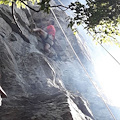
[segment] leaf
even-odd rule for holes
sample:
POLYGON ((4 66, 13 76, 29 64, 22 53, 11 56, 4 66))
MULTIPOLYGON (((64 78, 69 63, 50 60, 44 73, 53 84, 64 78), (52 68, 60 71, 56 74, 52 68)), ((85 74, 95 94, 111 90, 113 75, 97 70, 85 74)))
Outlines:
POLYGON ((40 1, 40 0, 36 0, 38 4, 40 1))
POLYGON ((12 2, 8 2, 10 3, 7 5, 12 6, 12 2))
POLYGON ((76 31, 73 32, 75 36, 77 33, 76 31))

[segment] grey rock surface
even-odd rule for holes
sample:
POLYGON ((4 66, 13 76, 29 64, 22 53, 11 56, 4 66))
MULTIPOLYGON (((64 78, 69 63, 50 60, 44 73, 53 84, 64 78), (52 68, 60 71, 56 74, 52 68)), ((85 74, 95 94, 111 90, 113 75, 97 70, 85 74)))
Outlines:
MULTIPOLYGON (((38 27, 36 20, 44 18, 47 23, 48 18, 45 14, 41 12, 38 14, 35 13, 31 15, 30 11, 22 10, 15 8, 15 12, 18 19, 18 23, 22 32, 20 34, 19 30, 13 20, 11 14, 11 10, 8 6, 0 5, 0 12, 1 14, 0 23, 0 68, 2 79, 1 77, 0 83, 3 88, 8 96, 6 99, 3 99, 3 104, 0 108, 0 120, 92 120, 93 118, 92 114, 86 105, 82 104, 83 108, 77 106, 78 101, 83 101, 82 97, 76 101, 72 94, 65 88, 61 80, 60 75, 60 71, 57 65, 56 59, 60 59, 63 61, 68 59, 65 51, 61 47, 57 42, 56 45, 56 52, 54 47, 51 52, 54 53, 56 57, 52 56, 52 58, 42 53, 43 46, 40 38, 36 34, 31 31, 31 25, 35 24, 34 21, 35 21, 38 27), (32 16, 34 19, 33 21, 32 16)), ((57 40, 60 36, 57 32, 57 40)), ((64 42, 64 37, 60 40, 64 42)), ((43 23, 39 21, 38 23, 41 23, 43 26, 43 23)), ((63 47, 67 49, 66 45, 63 47)), ((57 24, 56 27, 57 29, 57 24)), ((72 57, 74 56, 69 56, 72 57)))

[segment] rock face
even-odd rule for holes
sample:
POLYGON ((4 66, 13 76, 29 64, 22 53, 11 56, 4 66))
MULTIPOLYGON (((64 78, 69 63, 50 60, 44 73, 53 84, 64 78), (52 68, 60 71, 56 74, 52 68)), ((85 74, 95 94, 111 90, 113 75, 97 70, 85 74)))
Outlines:
MULTIPOLYGON (((58 25, 55 21, 56 35, 56 40, 54 45, 51 49, 51 54, 47 55, 43 53, 43 46, 42 41, 38 34, 32 32, 32 28, 36 26, 42 28, 46 27, 47 21, 50 19, 54 19, 52 13, 46 14, 42 12, 36 13, 32 11, 26 9, 22 10, 15 8, 15 14, 17 18, 17 23, 19 24, 22 34, 14 22, 11 14, 11 10, 8 6, 0 5, 0 15, 1 13, 0 22, 0 65, 1 63, 0 69, 2 77, 0 83, 3 88, 9 97, 3 100, 3 104, 0 108, 0 120, 90 120, 94 119, 99 120, 112 120, 111 116, 105 108, 103 103, 98 96, 98 93, 95 91, 90 82, 88 82, 85 73, 76 58, 68 43, 67 43, 63 34, 58 25)), ((67 28, 67 25, 65 21, 65 15, 62 11, 54 10, 55 13, 67 36, 69 36, 70 41, 77 54, 91 75, 92 70, 88 68, 92 63, 89 53, 83 45, 82 41, 77 39, 73 34, 71 30, 67 28)), ((32 6, 36 8, 38 6, 32 6)))
MULTIPOLYGON (((64 86, 61 80, 60 75, 60 71, 57 65, 60 61, 68 60, 67 55, 58 43, 56 43, 56 53, 55 48, 52 50, 54 54, 51 59, 46 55, 44 55, 41 51, 43 47, 41 40, 36 34, 31 31, 35 21, 39 28, 39 23, 44 26, 51 15, 46 15, 46 18, 44 13, 38 13, 40 14, 34 13, 31 17, 31 12, 27 10, 22 10, 15 8, 16 17, 18 18, 18 23, 22 32, 20 32, 13 20, 11 13, 11 9, 7 6, 1 5, 0 8, 1 17, 0 20, 0 62, 1 66, 0 68, 2 77, 0 83, 3 88, 6 92, 8 96, 7 98, 3 100, 3 104, 0 109, 0 120, 79 120, 89 120, 93 119, 92 114, 87 106, 83 102, 84 101, 80 96, 76 97, 69 92, 64 86), (76 103, 80 102, 83 107, 79 108, 76 103)), ((65 39, 62 37, 60 38, 58 26, 56 24, 56 28, 58 32, 57 39, 62 41, 65 39)), ((67 48, 67 44, 62 47, 67 48)))

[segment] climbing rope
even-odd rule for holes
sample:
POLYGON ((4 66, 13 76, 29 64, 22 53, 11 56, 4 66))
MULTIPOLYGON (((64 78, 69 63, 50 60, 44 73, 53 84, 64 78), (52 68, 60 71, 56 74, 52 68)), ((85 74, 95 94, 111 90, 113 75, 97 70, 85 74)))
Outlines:
MULTIPOLYGON (((111 57, 120 65, 120 63, 108 50, 102 45, 98 42, 100 45, 111 57)), ((64 4, 59 0, 58 0, 60 4, 64 6, 64 4)), ((88 31, 93 38, 95 37, 88 31)), ((83 25, 83 27, 84 27, 84 26, 83 25)))
POLYGON ((100 45, 111 57, 120 65, 120 63, 109 51, 104 47, 102 47, 104 46, 99 43, 100 45))
MULTIPOLYGON (((120 62, 108 51, 103 45, 98 42, 99 45, 111 56, 115 61, 116 62, 120 65, 120 62)), ((88 31, 90 35, 94 38, 96 38, 90 33, 92 32, 88 31)), ((84 27, 84 26, 83 25, 83 27, 84 27)), ((80 34, 80 33, 79 32, 79 34, 80 34)))
MULTIPOLYGON (((52 8, 50 9, 53 15, 59 26, 65 37, 67 42, 68 42, 69 45, 76 57, 78 61, 82 67, 89 79, 97 91, 99 95, 103 101, 106 107, 110 113, 113 119, 116 120, 116 119, 112 112, 104 100, 97 87, 94 83, 92 79, 85 68, 80 59, 76 53, 70 42, 63 29, 55 14, 52 8)), ((61 3, 62 3, 60 0, 57 0, 61 3)), ((63 5, 64 4, 62 4, 62 5, 63 5)))

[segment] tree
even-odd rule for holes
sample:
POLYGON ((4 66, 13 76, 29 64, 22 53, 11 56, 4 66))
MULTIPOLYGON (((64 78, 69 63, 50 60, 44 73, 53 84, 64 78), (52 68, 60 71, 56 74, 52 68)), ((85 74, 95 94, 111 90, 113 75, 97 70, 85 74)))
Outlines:
MULTIPOLYGON (((69 21, 68 26, 72 28, 72 30, 76 30, 74 29, 73 29, 75 24, 79 25, 84 24, 85 27, 84 27, 94 38, 96 40, 100 43, 107 43, 105 42, 113 43, 119 46, 120 48, 120 41, 115 38, 118 36, 120 36, 119 26, 120 22, 120 1, 118 0, 86 0, 86 5, 81 4, 78 0, 76 2, 72 3, 71 3, 67 6, 62 5, 58 5, 54 6, 50 5, 50 0, 11 0, 1 0, 0 3, 1 4, 5 4, 11 6, 13 6, 15 3, 19 9, 20 8, 22 7, 25 8, 26 6, 35 11, 36 12, 40 12, 38 11, 42 10, 45 12, 49 13, 50 7, 57 7, 62 10, 65 11, 69 9, 70 10, 74 12, 74 16, 73 18, 69 17, 69 21), (32 8, 28 5, 28 2, 32 2, 34 4, 38 3, 36 4, 40 5, 40 9, 36 10, 32 8)), ((12 7, 12 11, 13 11, 13 7, 12 7)))

